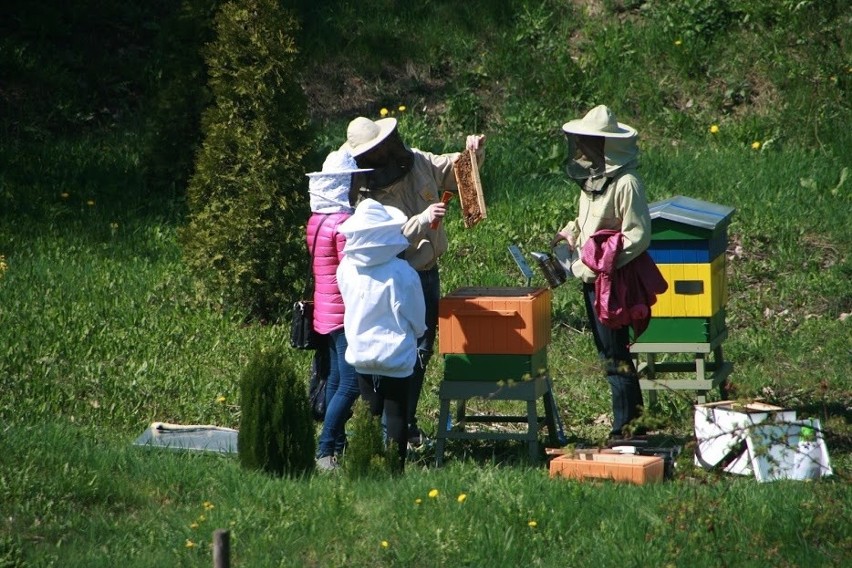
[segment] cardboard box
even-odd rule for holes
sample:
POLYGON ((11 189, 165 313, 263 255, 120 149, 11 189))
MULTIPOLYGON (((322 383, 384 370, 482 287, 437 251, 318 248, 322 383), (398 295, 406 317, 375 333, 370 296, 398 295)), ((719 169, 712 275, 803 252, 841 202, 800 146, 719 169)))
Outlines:
POLYGON ((747 435, 755 426, 764 422, 792 422, 796 420, 796 411, 756 401, 745 403, 739 403, 735 401, 721 401, 695 405, 694 425, 697 442, 695 453, 695 464, 709 470, 724 463, 726 472, 747 475, 752 475, 751 461, 748 457, 746 445, 747 435))
POLYGON ((652 456, 626 455, 606 452, 590 452, 576 453, 555 457, 550 463, 550 478, 559 476, 580 479, 610 479, 614 481, 642 484, 662 481, 664 477, 664 461, 662 457, 652 456))
POLYGON ((533 355, 548 345, 551 338, 551 304, 552 292, 547 288, 517 287, 463 287, 440 299, 438 329, 439 351, 443 354, 457 353, 476 354, 514 354, 533 355))
POLYGON ((781 479, 810 480, 830 476, 833 472, 819 419, 807 419, 799 421, 775 423, 769 422, 758 425, 747 433, 746 440, 752 469, 758 482, 772 481, 781 479), (809 428, 812 433, 812 440, 804 439, 803 428, 809 428))

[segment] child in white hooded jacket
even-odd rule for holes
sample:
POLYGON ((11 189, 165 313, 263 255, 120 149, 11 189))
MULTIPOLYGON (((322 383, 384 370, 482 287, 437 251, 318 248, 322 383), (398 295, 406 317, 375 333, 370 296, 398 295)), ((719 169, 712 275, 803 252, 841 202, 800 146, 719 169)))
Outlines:
POLYGON ((402 227, 407 220, 407 216, 394 207, 387 207, 372 199, 364 199, 357 207, 353 215, 337 228, 346 238, 343 257, 337 270, 337 280, 344 303, 344 329, 347 341, 346 360, 358 371, 361 394, 368 402, 374 417, 386 413, 388 438, 397 444, 402 470, 406 456, 408 433, 407 425, 408 385, 406 381, 412 374, 417 361, 417 340, 425 331, 425 303, 419 277, 416 271, 398 255, 408 247, 408 240, 402 235, 402 227))

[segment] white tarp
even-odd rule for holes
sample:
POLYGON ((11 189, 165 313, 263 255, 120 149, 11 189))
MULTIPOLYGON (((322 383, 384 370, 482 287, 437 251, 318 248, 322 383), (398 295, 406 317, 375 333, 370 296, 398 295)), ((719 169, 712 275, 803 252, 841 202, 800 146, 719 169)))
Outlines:
POLYGON ((161 422, 154 422, 134 441, 134 445, 165 448, 176 450, 184 450, 205 451, 223 453, 237 453, 237 430, 211 425, 184 425, 161 422))

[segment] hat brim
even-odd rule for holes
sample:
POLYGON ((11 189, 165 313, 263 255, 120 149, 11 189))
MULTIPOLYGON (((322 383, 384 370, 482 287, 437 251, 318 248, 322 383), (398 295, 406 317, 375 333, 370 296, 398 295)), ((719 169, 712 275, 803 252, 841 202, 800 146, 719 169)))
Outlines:
POLYGON ((375 170, 367 168, 369 169, 353 169, 347 170, 325 171, 310 172, 305 174, 308 177, 335 176, 344 175, 348 175, 356 173, 362 173, 371 172, 375 170))
POLYGON ((357 146, 353 146, 346 142, 344 146, 354 158, 369 151, 374 148, 386 139, 394 130, 397 126, 397 120, 394 118, 384 118, 373 122, 379 127, 379 132, 377 136, 370 140, 357 146))
POLYGON ((595 136, 615 138, 629 138, 637 135, 637 131, 628 125, 621 123, 617 123, 618 131, 613 132, 597 130, 588 128, 586 124, 582 119, 576 119, 563 124, 562 130, 567 133, 579 135, 595 136))

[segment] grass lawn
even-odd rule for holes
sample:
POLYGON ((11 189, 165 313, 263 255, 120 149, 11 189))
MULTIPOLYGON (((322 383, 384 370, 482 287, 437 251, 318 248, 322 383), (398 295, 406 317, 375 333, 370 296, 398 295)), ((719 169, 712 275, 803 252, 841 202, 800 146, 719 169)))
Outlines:
MULTIPOLYGON (((693 391, 663 392, 644 418, 658 440, 683 446, 671 481, 643 486, 549 478, 546 467, 529 464, 523 443, 450 440, 444 468, 435 467, 434 446, 412 455, 404 476, 274 478, 241 468, 236 457, 141 448, 131 444, 153 421, 240 426, 239 379, 257 349, 280 349, 307 380, 310 354, 289 349, 287 322, 252 322, 221 310, 221 299, 204 295, 184 264, 177 234, 187 221, 185 187, 206 79, 199 48, 212 33, 212 1, 186 0, 178 11, 171 3, 84 3, 90 9, 15 1, 0 22, 0 65, 12 71, 0 87, 0 566, 210 566, 213 530, 230 529, 233 566, 848 566, 852 557, 852 332, 850 147, 848 47, 851 17, 829 2, 428 2, 406 10, 390 10, 386 1, 297 2, 304 15, 306 79, 317 156, 340 145, 349 118, 391 110, 407 144, 435 152, 459 150, 468 131, 489 136, 482 173, 489 218, 468 231, 454 203, 445 222, 452 246, 441 261, 442 293, 464 286, 519 286, 525 283, 506 247, 516 243, 525 254, 545 249, 554 232, 576 213, 576 189, 564 178, 561 124, 603 101, 640 132, 641 168, 650 202, 683 195, 736 208, 728 233, 725 358, 734 364, 730 396, 741 401, 758 398, 821 421, 835 475, 818 481, 758 483, 755 479, 702 470, 693 465, 693 391), (155 129, 168 134, 152 152, 155 129)), ((596 360, 577 282, 554 289, 548 367, 570 445, 599 447, 609 432, 610 393, 596 360)), ((419 413, 425 431, 435 434, 443 360, 436 354, 429 368, 419 413)), ((515 403, 471 402, 469 408, 486 413, 523 413, 515 403)))

